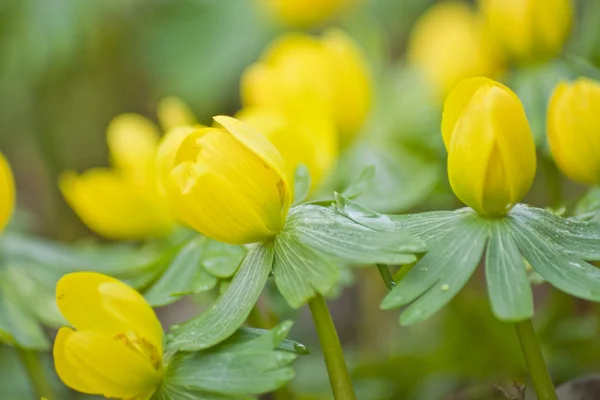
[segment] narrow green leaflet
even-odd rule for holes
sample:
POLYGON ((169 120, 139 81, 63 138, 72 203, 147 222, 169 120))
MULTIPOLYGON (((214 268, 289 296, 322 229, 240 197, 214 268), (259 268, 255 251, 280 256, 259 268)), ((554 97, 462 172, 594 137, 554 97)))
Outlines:
POLYGON ((224 342, 212 348, 195 352, 177 352, 169 360, 165 370, 164 383, 155 398, 186 399, 184 394, 190 392, 212 393, 218 395, 236 397, 248 395, 256 395, 276 390, 294 377, 294 373, 290 365, 297 357, 295 353, 278 349, 290 331, 292 323, 285 322, 270 331, 265 331, 261 334, 251 333, 241 330, 224 342))
POLYGON ((277 237, 275 243, 275 257, 273 269, 276 284, 279 290, 292 308, 299 308, 318 293, 327 294, 341 277, 337 266, 329 259, 300 242, 284 232, 277 237))
POLYGON ((307 204, 295 207, 291 210, 284 230, 286 234, 314 249, 339 259, 360 264, 378 263, 395 264, 403 264, 412 262, 417 259, 413 253, 423 250, 423 245, 419 240, 396 231, 379 231, 359 224, 330 208, 307 204))
POLYGON ((498 319, 506 321, 518 321, 533 317, 534 312, 532 292, 525 266, 524 260, 510 232, 510 225, 501 220, 496 220, 491 226, 491 236, 487 248, 485 261, 487 286, 493 312, 498 319))
POLYGON ((582 216, 587 215, 593 220, 598 223, 600 223, 600 187, 594 187, 589 189, 587 193, 579 200, 576 206, 575 213, 578 216, 582 216))
POLYGON ((547 281, 559 289, 574 296, 594 301, 600 301, 600 269, 566 252, 558 250, 552 243, 548 237, 540 236, 540 232, 532 229, 529 222, 518 219, 513 219, 511 225, 511 232, 522 253, 534 269, 538 273, 547 281))
POLYGON ((481 259, 489 236, 489 221, 466 213, 465 217, 455 222, 447 235, 438 242, 410 271, 385 298, 381 304, 381 308, 388 309, 401 307, 413 302, 401 315, 400 320, 401 325, 408 325, 425 320, 435 313, 448 303, 468 281, 481 259))
POLYGON ((310 174, 308 168, 303 164, 299 164, 295 171, 294 180, 294 205, 298 204, 302 202, 307 198, 310 191, 311 181, 310 174))
POLYGON ((369 187, 373 181, 376 171, 374 165, 369 165, 362 170, 357 180, 353 182, 344 190, 343 195, 351 199, 355 198, 366 192, 369 187))
POLYGON ((592 221, 579 221, 562 218, 544 210, 519 204, 509 213, 509 218, 517 224, 526 227, 539 238, 542 239, 561 253, 586 260, 600 260, 600 223, 592 221))
POLYGON ((256 244, 250 250, 240 266, 239 270, 226 290, 209 309, 197 317, 174 329, 167 337, 171 347, 178 350, 191 351, 209 348, 232 335, 244 322, 258 299, 272 268, 275 252, 272 244, 256 244))

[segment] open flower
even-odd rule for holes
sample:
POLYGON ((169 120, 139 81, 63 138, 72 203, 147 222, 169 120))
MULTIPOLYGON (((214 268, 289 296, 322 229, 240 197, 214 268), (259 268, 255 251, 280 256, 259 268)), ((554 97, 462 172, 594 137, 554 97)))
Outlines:
POLYGON ((549 103, 547 123, 548 129, 548 140, 553 156, 562 172, 575 181, 590 185, 600 185, 600 82, 585 78, 580 78, 571 83, 562 82, 556 87, 549 103))
POLYGON ((153 310, 138 292, 118 280, 102 274, 87 272, 78 272, 65 275, 57 284, 56 297, 58 306, 62 314, 76 330, 64 326, 58 331, 53 352, 56 371, 63 382, 73 389, 83 393, 101 395, 109 398, 143 400, 149 399, 160 384, 162 377, 163 343, 163 330, 153 310))
POLYGON ((171 172, 166 185, 170 203, 182 221, 206 236, 225 243, 238 244, 260 242, 273 238, 283 227, 292 198, 288 175, 281 155, 265 136, 255 131, 249 126, 231 117, 219 116, 213 119, 224 128, 202 128, 186 136, 177 151, 171 172))
POLYGON ((15 205, 15 186, 12 171, 8 162, 2 153, 0 153, 0 233, 8 223, 13 213, 15 205))
POLYGON ((568 36, 571 27, 573 16, 572 0, 480 0, 481 9, 492 34, 504 48, 509 55, 521 62, 542 61, 553 57, 559 54, 568 36))
POLYGON ((340 136, 340 143, 345 146, 352 141, 362 126, 371 108, 372 94, 372 85, 365 58, 356 45, 346 34, 338 30, 329 30, 319 39, 306 35, 295 33, 286 35, 278 39, 266 52, 260 61, 249 67, 243 76, 241 86, 242 102, 245 107, 265 106, 271 109, 281 109, 288 110, 301 103, 312 106, 317 110, 324 110, 330 114, 334 120, 340 136))
POLYGON ((456 84, 465 79, 476 76, 495 76, 502 70, 503 64, 499 50, 484 28, 484 23, 468 5, 458 1, 444 1, 434 5, 417 21, 409 39, 407 54, 408 62, 417 68, 432 87, 440 102, 456 84))
POLYGON ((79 175, 72 171, 64 172, 60 178, 60 189, 69 204, 88 227, 99 234, 112 239, 140 239, 163 236, 169 233, 175 226, 175 221, 172 216, 165 196, 159 189, 155 162, 159 139, 158 129, 148 120, 137 114, 124 114, 115 118, 109 125, 107 139, 113 168, 96 168, 79 175))
POLYGON ((481 214, 492 216, 500 216, 505 214, 524 197, 532 184, 536 168, 536 158, 534 140, 523 107, 519 99, 510 89, 499 83, 487 78, 471 78, 462 82, 450 93, 444 105, 442 124, 443 139, 448 153, 448 173, 451 186, 454 192, 460 200, 481 214))

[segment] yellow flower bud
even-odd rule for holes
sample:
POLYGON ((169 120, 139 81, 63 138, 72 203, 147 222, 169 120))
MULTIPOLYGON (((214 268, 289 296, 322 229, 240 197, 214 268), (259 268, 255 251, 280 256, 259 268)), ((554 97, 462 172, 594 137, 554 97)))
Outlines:
POLYGON ((509 55, 521 62, 542 61, 554 57, 560 53, 570 31, 573 17, 572 0, 479 0, 482 12, 493 35, 504 48, 509 55))
POLYGON ((535 176, 536 164, 536 157, 534 141, 523 107, 519 99, 510 89, 488 78, 471 78, 460 83, 449 95, 444 105, 442 124, 443 139, 448 153, 448 173, 451 187, 459 199, 482 215, 499 216, 506 214, 529 190, 535 176))
POLYGON ((311 190, 317 188, 333 169, 337 160, 338 151, 337 134, 333 121, 330 116, 319 110, 307 109, 299 104, 296 114, 292 115, 284 113, 280 111, 263 108, 244 109, 239 113, 238 118, 251 126, 257 131, 265 135, 281 154, 286 163, 288 176, 293 176, 299 164, 305 165, 309 170, 311 181, 311 190), (305 108, 306 112, 301 111, 305 108))
POLYGON ((503 67, 500 52, 485 30, 483 22, 466 3, 454 1, 443 1, 432 6, 416 23, 410 36, 407 51, 407 58, 410 64, 422 72, 427 82, 431 85, 441 102, 445 96, 456 84, 465 79, 476 76, 494 76, 500 73, 503 67))
POLYGON ((161 127, 163 131, 168 132, 176 128, 188 126, 193 126, 197 124, 197 121, 193 113, 187 104, 177 97, 165 97, 159 103, 157 112, 161 127))
POLYGON ((3 230, 9 221, 13 213, 15 205, 15 186, 12 171, 8 162, 2 153, 0 153, 0 233, 3 230))
POLYGON ((164 236, 174 228, 175 221, 169 209, 166 197, 160 192, 157 179, 156 159, 159 137, 158 131, 151 122, 141 116, 133 114, 124 114, 115 118, 109 125, 107 137, 113 168, 96 168, 79 175, 72 171, 67 171, 60 176, 59 185, 65 199, 86 225, 95 232, 112 239, 139 239, 164 236))
POLYGON ((549 103, 547 123, 549 145, 556 163, 563 173, 575 181, 590 185, 600 185, 600 82, 585 78, 580 78, 571 83, 563 82, 559 83, 555 89, 549 103))
POLYGON ((163 366, 163 329, 153 310, 139 293, 123 283, 106 275, 89 272, 78 272, 65 275, 58 281, 56 292, 57 305, 63 316, 75 329, 64 327, 60 329, 55 340, 53 352, 55 367, 58 375, 67 386, 82 393, 100 395, 110 398, 125 399, 147 399, 153 394, 162 380, 163 366))
POLYGON ((267 51, 260 62, 253 65, 243 74, 241 87, 242 102, 245 107, 264 106, 271 109, 293 109, 296 104, 302 103, 310 105, 317 110, 325 110, 331 114, 340 135, 340 144, 345 145, 352 141, 361 128, 371 108, 372 92, 372 85, 365 59, 358 48, 346 34, 338 30, 330 30, 320 39, 301 34, 288 34, 277 40, 267 51))
POLYGON ((213 119, 224 128, 204 128, 196 131, 186 137, 180 145, 175 158, 174 167, 170 175, 167 190, 171 204, 182 221, 206 236, 225 243, 240 244, 259 242, 271 239, 280 231, 285 221, 292 197, 291 189, 283 160, 276 148, 261 134, 254 131, 247 125, 231 117, 219 116, 213 119))
POLYGON ((281 21, 283 24, 294 27, 308 27, 325 22, 341 11, 355 0, 257 0, 261 2, 261 6, 277 20, 281 21))

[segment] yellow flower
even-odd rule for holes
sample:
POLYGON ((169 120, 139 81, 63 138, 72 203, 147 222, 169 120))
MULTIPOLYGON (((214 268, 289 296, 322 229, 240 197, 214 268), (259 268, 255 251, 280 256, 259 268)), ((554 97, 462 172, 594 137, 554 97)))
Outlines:
POLYGON ((162 380, 163 341, 163 330, 153 310, 139 293, 123 283, 106 275, 89 272, 78 272, 65 275, 57 284, 56 294, 57 304, 63 316, 75 329, 64 327, 60 329, 55 340, 53 353, 56 371, 63 382, 72 389, 88 394, 102 395, 109 398, 143 400, 149 399, 162 380))
POLYGON ((468 5, 462 2, 452 1, 443 1, 430 8, 416 23, 410 36, 407 51, 407 58, 410 64, 422 72, 427 82, 432 86, 437 98, 441 101, 457 83, 465 79, 476 76, 496 76, 503 68, 500 53, 484 29, 483 23, 468 5))
POLYGON ((556 163, 563 173, 575 181, 590 185, 600 185, 600 82, 585 78, 580 78, 572 83, 562 82, 557 85, 550 100, 547 121, 549 145, 556 163))
POLYGON ((235 244, 252 243, 271 239, 279 232, 285 221, 292 197, 291 188, 283 159, 275 147, 261 134, 256 132, 244 123, 230 117, 218 116, 213 119, 224 128, 206 128, 200 129, 187 136, 179 147, 167 187, 170 202, 181 220, 207 237, 223 242, 235 244))
POLYGON ((60 178, 60 189, 69 204, 88 227, 99 234, 112 239, 139 239, 164 236, 174 228, 175 222, 170 212, 166 197, 159 192, 155 161, 159 138, 158 131, 151 122, 141 116, 133 114, 124 114, 115 118, 109 126, 107 137, 113 168, 96 168, 79 175, 72 171, 64 172, 60 178))
POLYGON ((573 17, 572 0, 480 0, 480 5, 483 14, 492 33, 510 56, 521 62, 541 61, 549 59, 559 54, 569 34, 573 17))
POLYGON ((319 24, 325 22, 341 11, 355 0, 259 0, 266 11, 272 14, 274 18, 281 21, 285 25, 296 27, 307 27, 319 24))
POLYGON ((318 110, 308 109, 299 104, 294 115, 276 110, 264 108, 252 108, 242 110, 237 117, 268 138, 271 143, 277 148, 285 161, 288 175, 292 177, 299 164, 305 165, 309 170, 311 181, 311 191, 319 186, 335 166, 338 153, 337 132, 332 119, 328 114, 318 110))
POLYGON ((196 125, 197 121, 193 113, 187 104, 177 97, 164 97, 159 103, 157 112, 161 127, 163 131, 168 132, 176 128, 196 125))
POLYGON ((0 153, 0 232, 6 227, 13 213, 15 205, 15 186, 12 171, 8 162, 2 153, 0 153))
POLYGON ((533 138, 523 107, 519 99, 510 89, 488 78, 471 78, 462 82, 450 93, 444 105, 442 128, 443 139, 448 153, 448 173, 451 186, 454 192, 460 200, 481 214, 491 216, 500 216, 506 213, 525 196, 532 184, 536 168, 536 156, 533 138))
POLYGON ((358 48, 346 34, 338 30, 329 30, 319 39, 296 33, 286 35, 280 38, 269 48, 260 61, 247 69, 242 78, 241 90, 242 94, 242 102, 245 107, 265 106, 271 109, 292 109, 298 104, 310 105, 316 110, 325 110, 331 114, 339 131, 341 145, 346 145, 351 142, 361 128, 371 108, 372 92, 372 85, 365 59, 358 48))

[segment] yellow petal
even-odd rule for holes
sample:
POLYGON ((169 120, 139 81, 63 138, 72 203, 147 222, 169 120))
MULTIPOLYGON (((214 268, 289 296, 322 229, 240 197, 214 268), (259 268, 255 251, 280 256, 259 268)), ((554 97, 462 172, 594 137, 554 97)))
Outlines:
POLYGON ((138 292, 118 280, 102 274, 90 272, 78 272, 65 275, 58 282, 56 292, 57 304, 62 314, 77 330, 97 332, 111 337, 115 337, 122 334, 134 333, 137 337, 142 338, 156 348, 156 353, 162 357, 163 330, 153 310, 138 292))
POLYGON ((281 181, 281 185, 278 184, 282 199, 282 204, 281 215, 284 220, 293 197, 292 188, 293 180, 287 174, 284 160, 276 148, 261 134, 242 122, 230 117, 224 116, 217 116, 213 119, 225 128, 229 132, 244 146, 256 155, 278 175, 281 181))
POLYGON ((0 232, 3 230, 9 221, 13 213, 15 205, 15 186, 12 171, 8 162, 2 153, 0 153, 0 232))
POLYGON ((186 137, 198 129, 198 128, 191 126, 181 126, 170 131, 161 139, 157 153, 157 163, 158 181, 159 189, 162 194, 166 193, 166 186, 171 172, 174 168, 177 153, 181 144, 186 137))
POLYGON ((218 241, 234 244, 242 244, 259 242, 274 236, 278 230, 273 230, 266 225, 264 219, 259 216, 264 210, 249 202, 243 192, 244 188, 233 184, 228 180, 197 164, 187 161, 179 164, 173 171, 168 188, 173 206, 182 220, 189 225, 206 236, 218 241))
POLYGON ((152 237, 161 237, 166 235, 174 228, 174 221, 164 198, 160 194, 155 182, 150 183, 150 187, 138 186, 127 178, 116 172, 105 169, 92 169, 78 176, 73 172, 66 172, 60 175, 59 184, 62 193, 68 203, 87 226, 94 231, 108 238, 121 240, 142 239, 152 237))
POLYGON ((66 385, 84 393, 102 395, 106 397, 126 399, 144 396, 155 391, 161 380, 161 372, 155 369, 142 355, 113 338, 99 333, 86 331, 82 332, 71 331, 67 328, 62 328, 54 347, 55 365, 58 374, 66 385))
POLYGON ((268 11, 278 20, 293 27, 308 27, 326 21, 354 1, 352 0, 260 0, 267 11, 268 11))
POLYGON ((157 129, 151 121, 141 115, 133 114, 123 114, 114 118, 109 125, 107 132, 107 140, 112 160, 115 166, 140 181, 145 181, 153 179, 152 172, 154 165, 159 138, 159 134, 157 129))
POLYGON ((176 128, 196 125, 197 121, 193 113, 187 104, 179 98, 170 96, 162 99, 159 103, 158 108, 158 117, 163 131, 168 132, 176 128))
POLYGON ((548 141, 554 158, 561 171, 572 179, 583 184, 594 185, 600 184, 600 137, 599 133, 600 115, 600 83, 586 78, 580 78, 572 83, 561 82, 556 88, 549 102, 548 115, 548 141))

